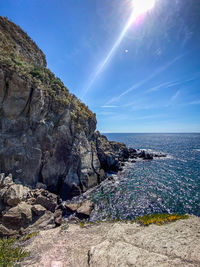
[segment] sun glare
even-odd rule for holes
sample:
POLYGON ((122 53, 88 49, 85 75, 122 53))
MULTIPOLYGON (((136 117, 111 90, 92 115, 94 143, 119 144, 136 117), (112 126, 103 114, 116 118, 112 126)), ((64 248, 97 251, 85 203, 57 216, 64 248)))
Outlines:
POLYGON ((133 12, 135 16, 135 17, 139 16, 143 14, 149 10, 150 10, 154 7, 155 3, 155 0, 133 0, 132 5, 133 3, 133 8, 134 8, 133 12))

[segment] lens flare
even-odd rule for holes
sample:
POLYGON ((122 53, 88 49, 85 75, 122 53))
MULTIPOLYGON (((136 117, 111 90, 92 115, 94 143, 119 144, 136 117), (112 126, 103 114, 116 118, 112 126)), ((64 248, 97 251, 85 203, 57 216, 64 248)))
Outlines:
POLYGON ((133 0, 133 4, 132 2, 133 6, 134 10, 133 9, 134 14, 136 17, 139 16, 144 13, 153 8, 155 4, 155 0, 133 0))
POLYGON ((88 85, 84 90, 82 97, 86 96, 85 95, 94 83, 99 75, 103 72, 104 69, 111 59, 117 49, 121 43, 121 42, 126 34, 131 25, 136 21, 138 17, 152 9, 153 9, 155 4, 156 0, 132 0, 133 8, 133 10, 124 28, 120 34, 118 38, 111 49, 108 53, 107 55, 99 65, 97 68, 96 72, 93 75, 93 76, 88 85))

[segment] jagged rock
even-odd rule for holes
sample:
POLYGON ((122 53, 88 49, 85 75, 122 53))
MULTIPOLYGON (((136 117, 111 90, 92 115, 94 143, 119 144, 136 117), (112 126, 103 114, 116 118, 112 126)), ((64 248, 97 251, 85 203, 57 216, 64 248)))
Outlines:
POLYGON ((68 203, 66 204, 65 205, 65 209, 66 207, 69 211, 74 212, 80 207, 80 203, 68 203))
POLYGON ((10 229, 1 224, 0 225, 0 238, 7 236, 7 237, 17 235, 18 233, 18 231, 16 230, 10 229))
POLYGON ((92 210, 93 210, 94 206, 94 203, 92 201, 88 200, 87 200, 83 202, 82 202, 80 206, 77 210, 76 213, 77 211, 77 216, 80 218, 89 218, 92 210))
POLYGON ((13 180, 11 175, 5 177, 5 175, 6 174, 2 173, 0 179, 0 187, 2 188, 6 186, 8 187, 9 186, 13 184, 13 180))
POLYGON ((92 211, 94 207, 94 203, 90 200, 85 200, 85 201, 77 203, 66 203, 64 207, 64 211, 66 208, 67 213, 70 214, 75 214, 78 218, 82 219, 87 218, 89 218, 92 211))
POLYGON ((6 207, 3 201, 0 199, 0 215, 2 211, 5 210, 6 207))
POLYGON ((32 207, 32 211, 38 216, 40 216, 44 214, 46 210, 44 207, 39 204, 34 205, 32 207))
POLYGON ((48 210, 52 212, 54 212, 57 205, 57 195, 54 194, 44 190, 42 190, 37 193, 39 193, 36 199, 35 204, 39 204, 48 210))
POLYGON ((32 210, 31 212, 32 206, 24 202, 22 202, 16 206, 11 208, 3 215, 2 220, 3 224, 8 228, 14 229, 18 229, 21 227, 27 227, 29 223, 33 222, 32 221, 32 210))
POLYGON ((54 214, 54 218, 55 224, 56 226, 60 226, 62 223, 62 210, 59 209, 55 211, 54 214))
POLYGON ((119 158, 121 162, 125 160, 128 159, 128 150, 125 145, 126 144, 111 141, 107 141, 109 140, 104 136, 102 135, 98 132, 95 133, 96 139, 96 144, 98 157, 100 161, 101 164, 101 168, 105 170, 107 172, 112 171, 117 172, 119 169, 119 158))
POLYGON ((39 189, 45 189, 46 191, 47 187, 45 184, 37 182, 39 183, 36 184, 36 188, 39 189))
POLYGON ((28 194, 29 190, 28 188, 23 186, 24 185, 16 184, 12 184, 5 193, 3 197, 4 197, 4 201, 7 205, 11 206, 15 206, 22 201, 25 200, 28 194))

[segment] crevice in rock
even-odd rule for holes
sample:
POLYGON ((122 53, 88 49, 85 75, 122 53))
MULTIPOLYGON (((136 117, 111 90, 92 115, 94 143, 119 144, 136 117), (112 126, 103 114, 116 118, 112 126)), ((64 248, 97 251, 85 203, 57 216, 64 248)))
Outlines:
POLYGON ((90 262, 91 258, 90 254, 90 250, 88 250, 88 259, 87 260, 88 266, 90 266, 90 262))
POLYGON ((28 115, 30 112, 30 105, 32 100, 32 96, 34 91, 34 89, 32 86, 30 90, 29 96, 25 105, 23 109, 19 115, 19 118, 24 112, 25 114, 25 110, 26 111, 26 115, 28 115), (27 112, 26 110, 27 109, 27 112))
POLYGON ((93 148, 91 143, 91 152, 92 158, 91 165, 93 170, 97 176, 97 181, 99 185, 101 182, 100 175, 96 170, 94 166, 94 162, 93 164, 94 159, 94 155, 93 152, 94 154, 93 148))
POLYGON ((2 104, 3 104, 8 94, 9 87, 8 78, 6 75, 4 81, 5 81, 5 85, 3 89, 4 93, 3 99, 2 100, 2 104))

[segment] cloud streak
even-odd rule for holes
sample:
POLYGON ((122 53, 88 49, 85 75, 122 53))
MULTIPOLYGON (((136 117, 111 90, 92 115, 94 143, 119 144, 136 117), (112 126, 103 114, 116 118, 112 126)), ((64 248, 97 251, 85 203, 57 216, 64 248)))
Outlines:
MULTIPOLYGON (((121 97, 125 96, 126 95, 136 89, 140 87, 155 77, 159 74, 166 70, 167 69, 172 65, 184 57, 187 54, 183 54, 176 57, 172 60, 163 66, 158 69, 153 73, 145 79, 137 83, 136 83, 119 95, 111 99, 107 102, 107 104, 111 104, 111 103, 119 101, 121 97)), ((158 89, 159 88, 154 88, 154 90, 158 89)))
POLYGON ((171 97, 171 101, 175 101, 178 97, 180 94, 180 90, 177 90, 175 94, 171 97))
POLYGON ((103 108, 116 108, 121 106, 113 105, 104 105, 100 107, 103 108))

